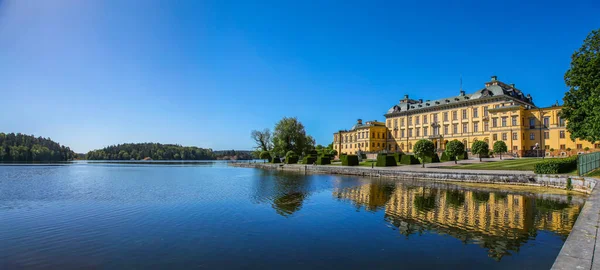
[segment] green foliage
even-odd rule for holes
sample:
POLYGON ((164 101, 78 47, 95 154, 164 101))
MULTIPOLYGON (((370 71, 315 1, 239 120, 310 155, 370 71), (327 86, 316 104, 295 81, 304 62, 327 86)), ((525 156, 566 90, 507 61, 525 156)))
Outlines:
POLYGON ((251 137, 255 143, 256 145, 256 149, 263 151, 269 151, 273 148, 272 143, 272 136, 271 131, 267 128, 262 131, 254 130, 251 133, 251 137))
POLYGON ((413 155, 402 155, 400 163, 406 165, 416 164, 420 164, 420 162, 418 158, 417 158, 413 155))
POLYGON ((493 146, 493 150, 494 152, 499 154, 500 156, 501 159, 502 157, 502 153, 504 153, 508 151, 506 143, 503 141, 496 141, 493 146))
POLYGON ((420 158, 423 162, 423 168, 425 163, 425 158, 431 157, 436 154, 435 153, 435 146, 433 142, 429 140, 423 139, 421 139, 414 144, 413 150, 416 156, 420 158))
POLYGON ((344 155, 342 159, 342 165, 345 166, 358 166, 359 164, 358 156, 356 155, 344 155))
POLYGON ((302 162, 302 164, 308 164, 310 165, 315 163, 317 159, 317 157, 315 156, 310 155, 308 156, 303 157, 302 162))
POLYGON ((570 89, 565 95, 563 99, 564 103, 561 113, 561 117, 567 121, 566 128, 569 131, 571 139, 580 139, 592 142, 600 141, 600 99, 600 29, 591 31, 584 41, 582 47, 571 55, 571 63, 570 68, 565 74, 564 78, 566 84, 570 89))
POLYGON ((435 207, 435 196, 436 195, 433 194, 426 196, 416 196, 413 202, 416 209, 420 211, 425 212, 431 211, 436 208, 435 207))
POLYGON ((458 190, 447 190, 446 193, 446 202, 450 205, 454 207, 460 207, 464 204, 465 200, 465 196, 464 193, 458 190))
MULTIPOLYGON (((446 148, 444 153, 448 156, 447 157, 448 161, 454 160, 456 164, 457 157, 459 159, 461 158, 460 157, 466 154, 465 149, 465 145, 461 142, 457 140, 452 140, 446 144, 446 148)), ((445 161, 443 157, 441 161, 445 161)))
POLYGON ((457 161, 456 160, 455 156, 448 156, 447 152, 445 151, 446 152, 442 152, 440 159, 441 162, 453 161, 457 161))
POLYGON ((292 156, 297 156, 297 154, 293 151, 291 150, 287 152, 285 156, 286 158, 292 156))
POLYGON ((401 159, 401 158, 403 155, 403 153, 400 153, 396 152, 398 153, 393 153, 393 155, 396 161, 396 163, 400 163, 401 159))
POLYGON ((125 152, 129 155, 127 159, 131 159, 140 160, 148 157, 157 160, 212 160, 216 158, 215 154, 213 153, 212 149, 206 149, 195 147, 186 147, 178 145, 153 143, 139 143, 135 144, 129 143, 109 146, 99 150, 95 150, 88 152, 87 159, 92 160, 122 160, 126 159, 125 152))
POLYGON ((262 151, 259 156, 259 158, 264 160, 265 159, 269 161, 270 163, 271 159, 271 156, 269 152, 267 151, 262 151))
POLYGON ((299 160, 299 157, 296 155, 289 155, 291 156, 286 156, 285 161, 286 164, 297 164, 299 160))
POLYGON ((552 174, 567 173, 577 169, 577 156, 572 157, 556 159, 549 159, 538 163, 534 165, 534 172, 537 174, 552 174))
POLYGON ((329 157, 321 156, 322 157, 318 157, 316 163, 318 165, 326 165, 331 164, 331 159, 329 157))
POLYGON ((335 156, 339 153, 337 151, 332 149, 332 150, 329 151, 329 153, 331 156, 335 156))
POLYGON ((291 118, 285 117, 276 124, 273 134, 272 142, 273 144, 273 151, 277 154, 282 155, 291 150, 297 153, 306 153, 310 150, 314 149, 315 142, 313 138, 306 134, 303 124, 296 118, 291 118))
POLYGON ((570 177, 568 179, 567 177, 566 189, 568 190, 572 190, 573 188, 572 181, 570 177))
POLYGON ((486 203, 488 202, 490 197, 490 193, 488 192, 481 192, 473 191, 472 194, 473 199, 478 202, 482 203, 486 203))
MULTIPOLYGON (((223 160, 250 160, 254 159, 254 156, 252 151, 237 150, 223 150, 219 151, 213 151, 213 153, 216 159, 223 160)), ((178 160, 181 159, 181 154, 175 154, 174 159, 178 160)))
POLYGON ((270 162, 275 164, 280 163, 281 163, 281 158, 279 156, 275 156, 275 158, 274 156, 270 162))
POLYGON ((78 156, 68 147, 62 146, 49 138, 35 137, 32 135, 26 135, 19 133, 7 133, 9 134, 0 133, 0 162, 48 162, 65 161, 74 159, 78 156))
POLYGON ((457 158, 457 160, 466 160, 470 159, 468 157, 468 153, 465 151, 462 155, 458 155, 457 158))
POLYGON ((480 160, 480 162, 482 157, 488 154, 489 148, 489 144, 484 141, 479 140, 472 143, 471 153, 479 155, 480 160))
POLYGON ((376 166, 378 167, 397 166, 396 160, 394 156, 392 155, 388 155, 383 153, 379 153, 377 156, 376 166))
POLYGON ((423 163, 439 163, 440 161, 440 160, 437 154, 434 153, 432 156, 429 157, 425 157, 421 159, 425 162, 423 163))

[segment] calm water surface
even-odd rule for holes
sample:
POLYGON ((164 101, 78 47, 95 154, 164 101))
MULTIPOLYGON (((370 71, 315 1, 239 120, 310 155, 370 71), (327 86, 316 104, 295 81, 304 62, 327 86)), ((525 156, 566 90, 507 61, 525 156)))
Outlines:
POLYGON ((220 162, 180 166, 160 165, 80 163, 66 166, 0 166, 0 269, 35 268, 72 269, 89 268, 112 269, 200 268, 207 269, 541 269, 549 269, 581 210, 584 197, 513 192, 416 181, 401 181, 325 175, 305 175, 229 167, 220 162))

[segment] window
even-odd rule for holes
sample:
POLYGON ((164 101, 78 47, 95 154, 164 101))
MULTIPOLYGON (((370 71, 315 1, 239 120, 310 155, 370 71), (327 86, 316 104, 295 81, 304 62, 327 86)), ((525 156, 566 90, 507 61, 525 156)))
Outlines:
POLYGON ((549 150, 550 146, 549 148, 549 145, 545 145, 544 149, 545 147, 545 150, 549 150))
POLYGON ((398 126, 398 119, 394 119, 394 127, 397 128, 398 126))
POLYGON ((578 144, 576 145, 577 149, 582 149, 582 147, 583 149, 582 144, 578 144))
POLYGON ((478 132, 478 122, 474 122, 476 123, 473 123, 473 132, 478 132))
POLYGON ((448 121, 448 112, 444 112, 443 115, 443 119, 444 121, 448 121))
POLYGON ((428 129, 429 128, 425 127, 423 129, 423 136, 428 136, 428 129))
POLYGON ((488 131, 489 129, 489 124, 486 120, 486 122, 484 122, 484 131, 488 131))
POLYGON ((453 124, 453 134, 458 134, 458 124, 453 124))
POLYGON ((565 131, 563 130, 562 129, 559 133, 559 137, 562 139, 566 138, 565 137, 565 131))
POLYGON ((531 132, 530 135, 530 140, 535 140, 535 133, 531 132))
POLYGON ((507 140, 507 133, 502 133, 502 140, 505 141, 507 140))
POLYGON ((497 138, 497 134, 493 134, 493 141, 496 141, 498 137, 497 138))
POLYGON ((565 150, 566 148, 564 144, 561 144, 560 147, 561 150, 565 150))
POLYGON ((600 144, 595 144, 594 147, 596 149, 600 149, 600 144))
POLYGON ((476 118, 478 117, 478 108, 473 108, 473 117, 476 118))
POLYGON ((380 134, 378 131, 377 136, 378 140, 379 139, 381 135, 380 134))
POLYGON ((502 127, 506 127, 507 125, 507 117, 502 117, 501 121, 502 127))
POLYGON ((426 115, 421 116, 423 117, 423 124, 427 124, 428 123, 428 119, 426 115))
POLYGON ((391 127, 391 120, 388 120, 387 122, 387 126, 390 127, 391 127))
POLYGON ((488 116, 488 108, 486 105, 484 108, 483 106, 484 116, 488 116))
POLYGON ((420 118, 421 117, 417 116, 415 118, 416 125, 419 125, 420 123, 420 118))
POLYGON ((375 132, 372 132, 372 138, 375 138, 375 132))
POLYGON ((535 118, 531 118, 530 117, 529 122, 530 129, 535 129, 535 118))
POLYGON ((457 111, 453 111, 453 115, 452 120, 457 120, 457 111))
POLYGON ((382 133, 382 138, 385 139, 386 138, 386 134, 384 133, 382 133))
POLYGON ((549 137, 549 132, 547 131, 545 132, 544 133, 544 139, 549 139, 550 135, 549 137))
POLYGON ((397 130, 394 130, 394 137, 397 137, 398 135, 397 130))
POLYGON ((438 121, 438 114, 433 114, 433 121, 436 122, 438 121))
POLYGON ((497 127, 497 118, 493 118, 492 121, 492 127, 495 127, 493 128, 497 127))
POLYGON ((433 133, 435 133, 432 135, 439 135, 439 126, 435 126, 433 129, 433 133))
POLYGON ((380 147, 380 143, 377 143, 377 147, 380 147))
POLYGON ((465 119, 467 119, 467 111, 468 110, 464 109, 462 111, 462 117, 463 121, 465 119))
POLYGON ((400 126, 403 127, 404 125, 404 118, 400 119, 400 126))
POLYGON ((412 143, 409 143, 408 146, 408 150, 411 150, 412 148, 412 143))
POLYGON ((448 125, 445 125, 444 128, 444 134, 448 135, 449 134, 448 130, 449 131, 448 125))
POLYGON ((464 133, 468 133, 468 125, 467 124, 463 124, 462 127, 463 134, 464 133))
POLYGON ((517 146, 513 146, 513 150, 516 151, 518 150, 518 147, 517 146))
POLYGON ((565 125, 565 120, 561 117, 559 117, 559 125, 560 127, 564 127, 565 125))
POLYGON ((512 119, 512 126, 517 126, 518 125, 517 120, 518 118, 515 116, 513 116, 512 119))
POLYGON ((543 121, 544 128, 548 128, 549 127, 549 123, 550 119, 549 117, 545 117, 544 116, 543 121))
POLYGON ((420 128, 416 128, 416 137, 420 137, 420 128))
POLYGON ((405 130, 403 130, 405 129, 401 130, 401 137, 402 139, 405 135, 405 130))
POLYGON ((408 129, 408 137, 412 137, 413 136, 412 133, 412 129, 408 129))

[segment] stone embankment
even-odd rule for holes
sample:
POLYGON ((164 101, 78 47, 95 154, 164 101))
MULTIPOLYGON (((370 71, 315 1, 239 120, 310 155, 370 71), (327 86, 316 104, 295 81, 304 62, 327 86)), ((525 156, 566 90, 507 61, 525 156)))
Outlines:
POLYGON ((373 168, 356 166, 355 167, 324 165, 277 164, 261 163, 251 163, 238 162, 234 163, 229 163, 230 166, 274 170, 291 171, 303 173, 354 175, 354 176, 377 177, 384 177, 400 179, 419 179, 439 181, 452 181, 493 184, 505 184, 524 185, 548 187, 562 189, 566 189, 569 182, 574 190, 587 193, 591 193, 596 183, 596 179, 587 177, 582 177, 563 175, 537 175, 532 172, 524 171, 475 170, 452 169, 436 168, 422 168, 418 165, 390 167, 377 167, 373 168))

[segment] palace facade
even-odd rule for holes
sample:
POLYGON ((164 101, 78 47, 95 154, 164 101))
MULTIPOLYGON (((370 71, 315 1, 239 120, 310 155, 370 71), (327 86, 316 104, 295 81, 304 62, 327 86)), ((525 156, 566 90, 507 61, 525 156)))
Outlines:
POLYGON ((581 140, 571 140, 565 124, 565 120, 560 118, 559 113, 562 107, 557 104, 550 107, 536 107, 530 94, 525 94, 513 84, 506 84, 498 80, 496 76, 492 76, 490 81, 485 83, 485 87, 471 94, 460 91, 459 95, 435 100, 411 99, 406 95, 384 115, 386 119, 385 123, 370 121, 363 125, 361 120, 349 130, 340 130, 334 134, 334 149, 340 153, 353 154, 360 152, 403 152, 410 153, 414 144, 420 139, 428 139, 433 141, 439 152, 443 151, 447 142, 455 139, 463 142, 469 151, 473 142, 479 140, 487 141, 491 149, 495 141, 505 141, 510 154, 517 156, 568 156, 574 154, 600 150, 600 142, 592 143, 581 140))

